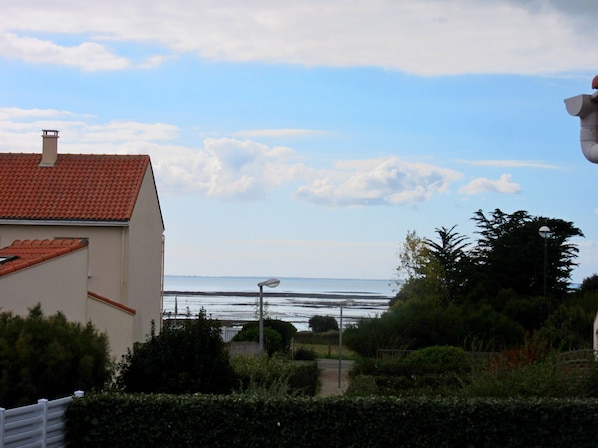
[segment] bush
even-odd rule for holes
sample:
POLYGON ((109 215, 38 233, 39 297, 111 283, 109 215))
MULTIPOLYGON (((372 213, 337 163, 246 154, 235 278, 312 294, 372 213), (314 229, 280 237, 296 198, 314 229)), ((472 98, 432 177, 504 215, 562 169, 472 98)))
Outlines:
MULTIPOLYGON (((263 335, 264 339, 264 350, 271 356, 275 353, 283 351, 282 336, 272 328, 264 327, 264 331, 263 335)), ((254 326, 243 328, 243 329, 233 337, 232 341, 239 342, 259 342, 259 328, 254 326)))
POLYGON ((313 361, 291 361, 279 354, 271 357, 237 356, 231 361, 238 381, 238 387, 237 394, 246 394, 254 396, 306 395, 313 396, 316 391, 319 374, 317 363, 313 361))
POLYGON ((295 351, 293 355, 293 359, 297 361, 302 360, 310 361, 314 361, 318 358, 316 353, 313 349, 309 349, 302 347, 301 347, 295 351))
POLYGON ((68 322, 65 316, 61 312, 49 317, 44 317, 40 304, 31 309, 25 318, 6 312, 0 313, 0 405, 5 408, 33 403, 42 398, 53 399, 72 394, 74 390, 80 389, 88 391, 102 388, 111 377, 111 368, 107 336, 96 330, 91 323, 85 324, 68 322))
POLYGON ((463 349, 449 346, 432 346, 409 353, 405 360, 405 365, 416 367, 427 372, 432 372, 436 373, 445 372, 460 372, 468 370, 471 362, 468 354, 463 349))
POLYGON ((309 319, 309 328, 311 328, 313 332, 322 333, 333 330, 334 332, 339 330, 338 324, 335 318, 331 316, 327 316, 315 315, 309 319))
POLYGON ((405 397, 427 395, 444 396, 457 395, 467 379, 471 361, 469 355, 461 349, 453 347, 430 347, 425 349, 406 353, 404 357, 391 357, 380 359, 363 358, 358 360, 349 375, 350 381, 347 394, 351 396, 401 396, 405 397))
POLYGON ((211 394, 230 393, 234 383, 234 375, 225 345, 221 338, 219 322, 206 317, 206 311, 202 309, 196 319, 188 319, 180 322, 180 326, 166 328, 158 335, 153 331, 145 343, 137 344, 124 358, 119 367, 120 372, 116 384, 125 391, 132 392, 185 394, 198 392, 211 394))
MULTIPOLYGON (((264 345, 270 355, 277 352, 282 352, 287 353, 290 349, 291 343, 297 330, 291 323, 276 319, 264 319, 263 323, 264 329, 264 345), (280 342, 278 342, 278 338, 271 333, 267 334, 269 329, 273 330, 280 335, 280 342)), ((259 341, 259 321, 247 322, 233 340, 238 341, 259 341)))

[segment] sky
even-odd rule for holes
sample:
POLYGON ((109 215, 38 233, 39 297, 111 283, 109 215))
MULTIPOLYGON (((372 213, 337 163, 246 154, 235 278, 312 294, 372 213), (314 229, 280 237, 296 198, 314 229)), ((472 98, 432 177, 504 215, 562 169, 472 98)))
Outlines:
POLYGON ((41 129, 60 130, 59 153, 150 154, 165 225, 165 274, 176 275, 395 279, 398 249, 409 231, 434 240, 436 228, 447 227, 476 240, 474 212, 526 210, 530 215, 569 220, 586 236, 570 240, 580 248, 572 282, 579 282, 598 271, 598 166, 584 159, 579 140, 580 119, 567 114, 563 99, 592 92, 591 80, 598 72, 598 3, 593 0, 195 0, 103 0, 20 0, 3 6, 0 29, 0 152, 41 152, 41 129))

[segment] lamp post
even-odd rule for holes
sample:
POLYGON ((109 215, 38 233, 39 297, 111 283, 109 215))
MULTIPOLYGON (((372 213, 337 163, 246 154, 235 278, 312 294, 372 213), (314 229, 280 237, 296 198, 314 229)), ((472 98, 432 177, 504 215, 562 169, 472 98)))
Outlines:
POLYGON ((260 352, 263 352, 264 346, 264 338, 263 315, 263 287, 266 286, 273 288, 280 284, 280 280, 272 278, 265 281, 258 283, 259 291, 259 346, 260 352))
POLYGON ((542 226, 539 230, 539 234, 544 240, 544 301, 546 305, 547 293, 547 241, 552 235, 550 228, 546 226, 542 226))
POLYGON ((338 388, 341 388, 341 380, 342 358, 342 344, 343 322, 343 306, 351 305, 355 301, 351 300, 347 300, 340 303, 340 314, 339 337, 339 350, 338 373, 338 388))

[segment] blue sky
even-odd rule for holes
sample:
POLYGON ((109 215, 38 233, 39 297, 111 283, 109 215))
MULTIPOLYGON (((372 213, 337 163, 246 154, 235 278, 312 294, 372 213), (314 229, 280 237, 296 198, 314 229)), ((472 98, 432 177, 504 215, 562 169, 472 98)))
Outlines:
POLYGON ((165 273, 177 275, 324 277, 393 279, 398 260, 396 252, 409 230, 433 239, 435 228, 457 226, 456 230, 475 239, 474 212, 527 210, 530 214, 572 221, 586 236, 573 241, 581 249, 573 282, 598 272, 598 166, 584 159, 579 142, 579 120, 567 114, 563 99, 592 91, 590 83, 597 71, 598 5, 591 1, 491 0, 422 0, 286 1, 196 0, 97 2, 66 0, 48 2, 24 0, 5 9, 0 20, 0 138, 1 152, 40 152, 42 129, 60 129, 60 153, 145 153, 151 156, 166 227, 165 273))

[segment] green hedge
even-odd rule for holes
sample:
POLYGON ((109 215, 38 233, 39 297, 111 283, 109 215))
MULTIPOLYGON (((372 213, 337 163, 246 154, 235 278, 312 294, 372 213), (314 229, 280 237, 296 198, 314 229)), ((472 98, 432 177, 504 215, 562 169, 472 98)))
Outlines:
POLYGON ((350 447, 475 447, 596 447, 595 428, 598 424, 598 400, 559 400, 553 399, 513 400, 479 399, 468 400, 431 398, 396 399, 390 398, 349 398, 339 397, 321 398, 255 399, 230 396, 188 396, 89 394, 85 398, 73 400, 67 411, 67 436, 69 444, 78 448, 97 447, 178 447, 284 447, 293 446, 305 448, 350 447))

